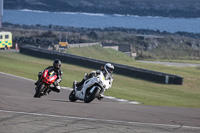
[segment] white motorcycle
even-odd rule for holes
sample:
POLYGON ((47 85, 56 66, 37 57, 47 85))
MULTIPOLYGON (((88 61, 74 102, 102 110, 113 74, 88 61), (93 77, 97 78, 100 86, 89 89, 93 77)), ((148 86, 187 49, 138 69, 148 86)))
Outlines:
MULTIPOLYGON (((82 86, 77 88, 77 86, 75 85, 72 92, 71 92, 69 96, 69 100, 72 102, 74 102, 78 100, 81 100, 85 102, 85 103, 89 103, 95 99, 96 98, 100 99, 104 97, 101 96, 104 94, 105 90, 109 89, 110 87, 110 83, 109 83, 110 81, 109 80, 105 80, 105 78, 102 72, 100 72, 97 76, 93 76, 93 77, 85 81, 83 85, 82 86)), ((75 80, 74 82, 76 82, 75 80)))

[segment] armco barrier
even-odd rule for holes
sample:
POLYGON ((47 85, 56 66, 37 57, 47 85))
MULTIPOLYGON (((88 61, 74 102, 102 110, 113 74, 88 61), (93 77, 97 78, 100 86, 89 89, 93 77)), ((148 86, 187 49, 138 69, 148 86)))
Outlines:
MULTIPOLYGON (((102 65, 108 62, 99 60, 88 58, 70 54, 53 51, 46 50, 31 46, 22 46, 24 47, 20 47, 20 53, 21 53, 37 57, 48 59, 59 59, 63 62, 71 64, 77 65, 94 69, 99 69, 101 65, 102 65)), ((183 78, 180 76, 170 74, 154 71, 129 66, 113 63, 111 63, 115 66, 115 70, 114 73, 131 77, 142 79, 159 83, 168 84, 175 84, 182 85, 183 83, 183 78)))

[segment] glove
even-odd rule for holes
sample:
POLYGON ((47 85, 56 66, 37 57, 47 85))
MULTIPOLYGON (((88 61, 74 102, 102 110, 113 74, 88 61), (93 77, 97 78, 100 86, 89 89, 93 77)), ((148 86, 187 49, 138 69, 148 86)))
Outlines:
POLYGON ((99 69, 98 71, 97 69, 96 74, 99 75, 101 71, 99 69))
POLYGON ((40 76, 44 73, 42 71, 38 73, 38 76, 40 76))

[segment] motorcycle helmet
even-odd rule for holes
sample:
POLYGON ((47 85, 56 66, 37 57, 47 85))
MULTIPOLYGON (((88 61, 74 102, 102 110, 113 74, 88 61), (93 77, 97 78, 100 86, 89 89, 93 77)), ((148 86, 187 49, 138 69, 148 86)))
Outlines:
POLYGON ((106 79, 109 79, 111 76, 114 70, 114 66, 112 64, 108 63, 107 62, 104 66, 104 72, 103 72, 106 79))
POLYGON ((60 69, 61 65, 61 61, 59 59, 55 59, 53 63, 53 66, 55 70, 56 70, 60 69))

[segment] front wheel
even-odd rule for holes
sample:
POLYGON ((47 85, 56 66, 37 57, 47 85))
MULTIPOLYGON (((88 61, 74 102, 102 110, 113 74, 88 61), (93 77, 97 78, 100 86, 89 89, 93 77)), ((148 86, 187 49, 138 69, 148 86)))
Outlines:
POLYGON ((99 93, 100 93, 100 89, 99 88, 95 88, 95 89, 91 94, 90 89, 87 90, 84 100, 85 103, 89 103, 94 100, 99 93))
POLYGON ((69 99, 72 103, 73 102, 77 101, 77 98, 75 96, 75 91, 74 90, 70 93, 69 98, 69 99))
POLYGON ((41 84, 36 87, 36 91, 34 97, 35 98, 39 98, 43 95, 45 88, 45 84, 43 83, 41 84))

